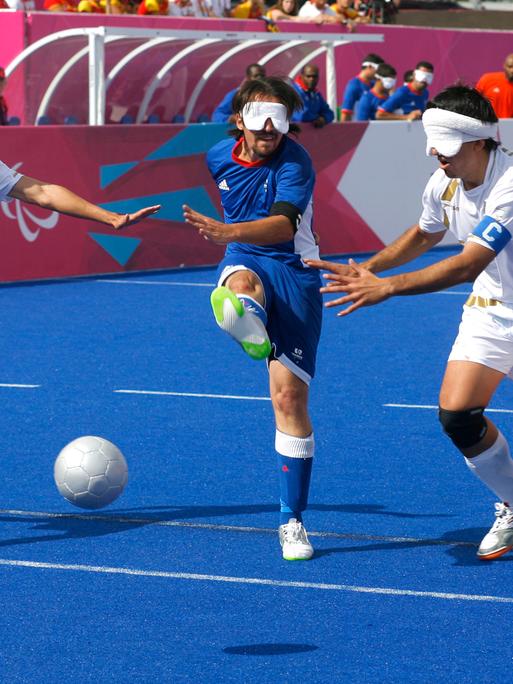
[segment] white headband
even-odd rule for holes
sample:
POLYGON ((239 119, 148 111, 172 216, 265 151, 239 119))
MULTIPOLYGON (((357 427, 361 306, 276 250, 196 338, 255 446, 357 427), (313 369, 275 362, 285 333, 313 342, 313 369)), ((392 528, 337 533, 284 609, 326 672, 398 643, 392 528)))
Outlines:
POLYGON ((287 115, 287 109, 284 104, 257 100, 246 103, 243 108, 242 113, 242 117, 244 124, 249 130, 256 131, 261 131, 265 126, 266 121, 270 119, 275 129, 282 134, 286 134, 289 129, 289 123, 287 115))
POLYGON ((430 108, 425 111, 422 117, 422 121, 427 138, 426 154, 430 157, 432 147, 439 154, 445 157, 453 157, 458 153, 463 143, 490 138, 497 140, 498 132, 498 123, 484 123, 472 117, 437 108, 430 108))

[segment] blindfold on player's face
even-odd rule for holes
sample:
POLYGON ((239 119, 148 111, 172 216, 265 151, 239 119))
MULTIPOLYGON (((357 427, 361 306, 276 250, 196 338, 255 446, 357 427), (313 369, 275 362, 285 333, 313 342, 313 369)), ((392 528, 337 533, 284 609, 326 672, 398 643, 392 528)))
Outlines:
POLYGON ((280 133, 285 134, 289 131, 289 124, 286 106, 280 103, 262 101, 258 100, 249 102, 244 106, 241 114, 245 127, 252 131, 259 131, 263 130, 268 119, 270 119, 274 128, 280 133))

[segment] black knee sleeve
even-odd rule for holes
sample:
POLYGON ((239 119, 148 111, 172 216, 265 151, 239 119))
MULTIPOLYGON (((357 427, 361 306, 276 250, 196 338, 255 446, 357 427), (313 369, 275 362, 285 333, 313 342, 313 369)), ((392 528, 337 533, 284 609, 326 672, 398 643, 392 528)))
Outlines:
POLYGON ((477 407, 463 411, 453 411, 439 408, 439 419, 445 432, 459 449, 465 449, 473 446, 482 440, 486 433, 488 428, 486 421, 483 415, 484 411, 484 407, 477 407))

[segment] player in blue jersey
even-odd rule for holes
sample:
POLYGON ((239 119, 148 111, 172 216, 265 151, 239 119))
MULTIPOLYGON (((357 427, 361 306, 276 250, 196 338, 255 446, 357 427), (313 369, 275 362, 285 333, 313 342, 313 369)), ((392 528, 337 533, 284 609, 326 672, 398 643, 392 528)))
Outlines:
POLYGON ((377 54, 371 53, 364 58, 359 74, 353 78, 349 80, 344 91, 343 99, 341 107, 341 121, 351 121, 358 101, 366 91, 370 90, 374 83, 376 68, 385 61, 377 54))
POLYGON ((396 70, 389 64, 383 63, 378 66, 375 75, 375 83, 371 90, 364 93, 358 102, 356 108, 356 121, 362 121, 375 120, 378 107, 382 105, 390 96, 390 90, 395 86, 396 80, 396 70))
POLYGON ((413 73, 413 78, 411 82, 407 83, 396 90, 383 104, 379 106, 375 117, 380 120, 416 120, 421 118, 429 99, 429 94, 427 87, 432 83, 434 68, 432 64, 426 61, 422 61, 417 64, 413 73))
MULTIPOLYGON (((222 123, 232 121, 233 113, 232 105, 233 99, 239 88, 238 86, 227 93, 212 113, 212 122, 217 123, 222 123)), ((264 67, 257 63, 249 65, 246 69, 245 81, 252 80, 265 77, 266 73, 264 67)))
POLYGON ((320 334, 322 314, 318 272, 305 266, 304 260, 318 251, 312 228, 312 198, 315 176, 308 152, 286 134, 298 127, 289 123, 293 113, 302 106, 300 96, 287 82, 277 78, 268 78, 244 83, 234 100, 236 142, 228 139, 215 145, 207 155, 209 169, 220 191, 224 214, 224 223, 213 219, 184 206, 184 217, 205 239, 227 246, 225 256, 218 269, 218 286, 210 296, 217 324, 235 339, 252 359, 267 359, 270 381, 270 391, 276 422, 275 448, 278 455, 281 506, 279 534, 283 557, 287 560, 305 560, 312 557, 313 550, 303 525, 302 512, 306 509, 314 448, 314 436, 308 409, 309 384, 314 375, 317 346, 320 334))

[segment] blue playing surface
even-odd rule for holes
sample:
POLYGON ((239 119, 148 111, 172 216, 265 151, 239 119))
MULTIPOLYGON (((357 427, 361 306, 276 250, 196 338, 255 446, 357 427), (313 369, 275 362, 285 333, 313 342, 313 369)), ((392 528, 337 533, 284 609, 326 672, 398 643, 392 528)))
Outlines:
MULTIPOLYGON (((311 562, 283 562, 276 534, 278 486, 274 449, 274 427, 265 364, 252 361, 216 327, 208 305, 214 270, 187 271, 7 287, 1 288, 0 387, 2 447, 0 489, 1 682, 51 684, 56 682, 225 683, 454 682, 458 684, 509 681, 513 660, 509 631, 513 600, 509 571, 513 553, 491 564, 476 561, 476 546, 493 521, 493 497, 466 468, 462 458, 439 428, 435 407, 446 360, 470 285, 426 296, 397 298, 342 319, 327 309, 311 403, 317 445, 309 509, 304 519, 317 553, 311 562), (130 466, 127 490, 111 507, 92 513, 71 506, 57 494, 53 481, 53 461, 64 444, 83 434, 102 435, 120 446, 130 466)), ((505 381, 492 402, 490 417, 512 438, 513 387, 505 381)), ((441 249, 417 260, 420 267, 451 254, 441 249)))

